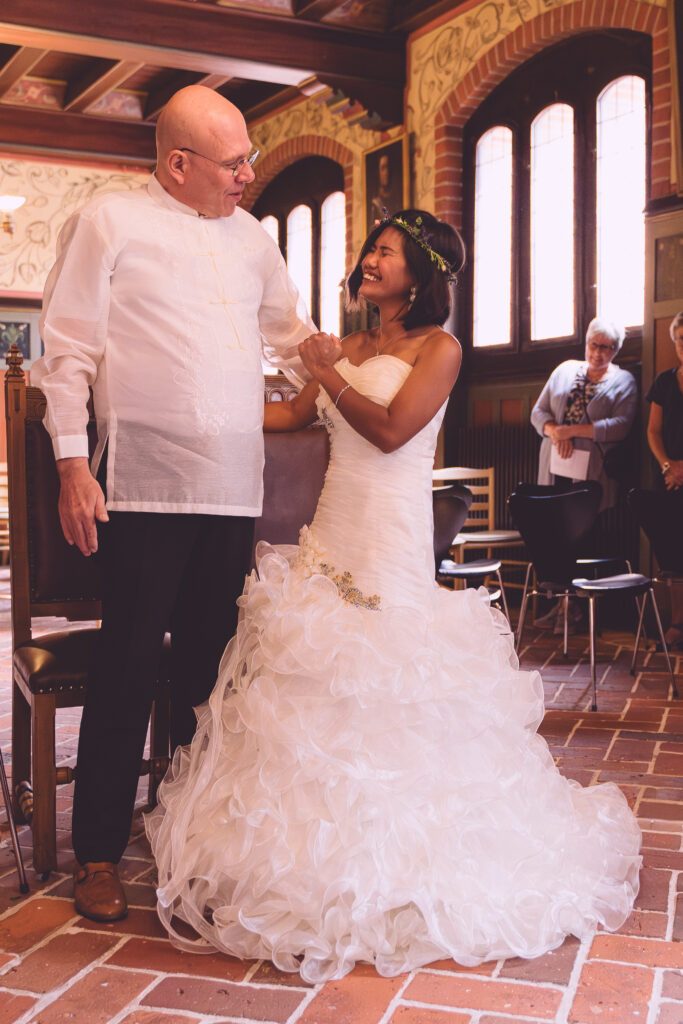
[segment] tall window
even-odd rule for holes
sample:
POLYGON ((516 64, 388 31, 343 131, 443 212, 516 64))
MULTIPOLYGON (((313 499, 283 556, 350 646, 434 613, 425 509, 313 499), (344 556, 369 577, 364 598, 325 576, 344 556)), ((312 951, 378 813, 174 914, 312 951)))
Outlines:
POLYGON ((261 223, 270 236, 273 238, 275 242, 279 244, 279 223, 277 218, 271 215, 266 215, 261 219, 261 223))
POLYGON ((476 144, 476 179, 474 237, 474 306, 473 333, 475 346, 509 344, 511 336, 510 314, 512 277, 512 216, 513 154, 511 129, 498 125, 484 133, 476 144))
POLYGON ((608 316, 618 310, 624 323, 637 324, 643 321, 645 237, 643 211, 646 200, 646 95, 644 79, 631 75, 621 77, 608 85, 597 99, 597 306, 599 314, 608 316))
POLYGON ((574 120, 572 106, 558 103, 545 107, 532 122, 530 143, 531 331, 531 339, 536 340, 573 335, 575 317, 574 294, 575 290, 574 243, 574 120))
POLYGON ((343 190, 343 169, 328 158, 312 157, 297 162, 286 169, 265 189, 252 211, 280 246, 290 273, 313 319, 324 331, 340 334, 342 285, 345 273, 346 231, 345 198, 343 190))
POLYGON ((346 235, 345 198, 343 191, 337 191, 327 196, 322 205, 321 214, 321 262, 320 285, 320 326, 322 331, 340 336, 341 331, 341 315, 342 285, 345 273, 345 239, 346 235))
POLYGON ((312 210, 308 205, 300 204, 290 211, 287 217, 287 238, 286 257, 289 273, 297 287, 308 310, 312 307, 312 241, 313 237, 312 210))
POLYGON ((546 51, 511 74, 482 104, 465 129, 466 231, 469 243, 470 313, 460 329, 484 358, 493 347, 501 355, 531 353, 549 347, 579 348, 587 322, 599 313, 636 330, 642 326, 644 298, 644 209, 646 198, 647 136, 647 84, 650 78, 650 39, 634 32, 614 32, 581 36, 546 51))

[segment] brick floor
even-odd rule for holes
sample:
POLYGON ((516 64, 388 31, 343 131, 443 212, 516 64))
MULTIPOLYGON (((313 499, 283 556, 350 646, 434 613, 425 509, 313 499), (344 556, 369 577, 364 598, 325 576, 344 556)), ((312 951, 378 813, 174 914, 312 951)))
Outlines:
MULTIPOLYGON (((556 638, 529 630, 521 665, 542 671, 548 709, 542 728, 562 773, 585 784, 614 780, 626 792, 644 831, 644 866, 636 909, 617 935, 600 933, 583 943, 569 938, 562 947, 535 960, 494 961, 469 970, 446 960, 397 979, 383 979, 365 964, 341 981, 309 987, 296 975, 284 975, 268 963, 244 963, 218 954, 199 956, 179 952, 170 945, 154 914, 154 869, 141 826, 144 786, 122 869, 132 909, 128 919, 108 926, 87 922, 73 914, 68 876, 73 856, 70 845, 71 786, 59 788, 59 871, 42 884, 30 870, 31 836, 25 828, 19 833, 29 868, 31 893, 20 896, 5 825, 0 832, 0 1024, 231 1024, 255 1021, 277 1024, 597 1024, 683 1024, 683 706, 671 701, 662 656, 649 651, 634 678, 629 673, 629 637, 607 632, 599 640, 601 690, 599 713, 591 713, 585 635, 570 638, 570 657, 565 662, 556 638)), ((10 638, 0 569, 0 743, 8 760, 10 720, 10 638)), ((60 763, 74 763, 80 713, 76 708, 58 714, 57 750, 60 763)), ((683 690, 683 658, 679 653, 675 667, 683 690)))

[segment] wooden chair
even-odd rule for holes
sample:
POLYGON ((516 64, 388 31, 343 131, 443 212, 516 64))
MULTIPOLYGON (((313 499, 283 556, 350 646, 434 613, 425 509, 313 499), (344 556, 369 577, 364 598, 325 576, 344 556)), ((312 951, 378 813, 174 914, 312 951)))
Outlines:
MULTIPOLYGON (((492 559, 492 553, 494 549, 523 547, 524 542, 518 530, 495 529, 495 467, 481 469, 462 467, 446 467, 433 470, 433 483, 449 483, 457 481, 466 485, 473 495, 473 500, 462 530, 453 540, 452 551, 454 561, 463 563, 465 551, 486 550, 488 559, 492 559)), ((526 561, 502 560, 505 565, 526 566, 526 561)))
MULTIPOLYGON (((57 709, 83 705, 98 631, 93 621, 100 618, 100 583, 96 561, 84 558, 63 539, 57 509, 59 484, 50 438, 43 425, 45 398, 39 389, 26 386, 21 355, 15 345, 6 358, 9 368, 5 376, 9 485, 13 655, 12 662, 12 773, 15 820, 31 825, 33 836, 33 860, 35 871, 45 876, 57 866, 56 829, 56 786, 73 781, 74 769, 56 765, 55 730, 57 709), (47 617, 90 623, 82 628, 54 631, 33 637, 34 619, 47 617)), ((149 773, 149 802, 155 801, 156 788, 167 767, 169 751, 168 644, 160 654, 159 687, 152 714, 150 759, 142 763, 142 773, 149 773)), ((92 447, 96 435, 92 419, 88 430, 92 447)))
MULTIPOLYGON (((57 709, 83 705, 97 631, 93 621, 100 618, 100 582, 95 561, 84 558, 64 542, 57 512, 59 484, 49 435, 44 427, 45 397, 39 389, 26 386, 21 354, 16 349, 6 358, 9 366, 5 381, 11 516, 13 667, 12 752, 15 821, 32 825, 35 870, 44 876, 57 866, 56 835, 56 786, 74 780, 75 769, 55 764, 55 725, 57 709), (62 630, 33 637, 33 618, 58 617, 90 624, 72 631, 62 630)), ((318 427, 304 431, 266 436, 264 516, 256 523, 256 536, 277 543, 296 543, 300 527, 313 516, 328 462, 327 431, 318 427)), ((159 689, 151 720, 150 758, 142 763, 142 773, 149 773, 149 802, 155 802, 157 788, 169 762, 169 708, 168 679, 170 646, 167 639, 160 661, 159 689)), ((266 400, 288 400, 297 391, 281 377, 266 381, 266 400)), ((92 451, 96 437, 93 419, 88 426, 92 451)))
POLYGON ((9 509, 8 486, 8 469, 6 461, 0 464, 0 565, 6 565, 9 561, 9 509))

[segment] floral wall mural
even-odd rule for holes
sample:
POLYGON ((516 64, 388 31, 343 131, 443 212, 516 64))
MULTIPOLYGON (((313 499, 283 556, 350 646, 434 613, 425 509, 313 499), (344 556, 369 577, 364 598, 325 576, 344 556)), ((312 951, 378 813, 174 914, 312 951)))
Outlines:
POLYGON ((102 192, 133 188, 147 180, 147 173, 48 162, 0 156, 0 194, 14 194, 26 196, 26 203, 14 214, 15 230, 14 235, 0 234, 0 295, 4 297, 37 298, 41 296, 47 274, 55 258, 57 236, 66 219, 86 202, 102 192))

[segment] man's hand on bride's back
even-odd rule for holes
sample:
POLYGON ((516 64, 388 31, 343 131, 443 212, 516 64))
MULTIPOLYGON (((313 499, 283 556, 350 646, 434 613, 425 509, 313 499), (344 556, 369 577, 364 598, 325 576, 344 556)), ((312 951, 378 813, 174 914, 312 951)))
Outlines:
POLYGON ((334 335, 319 332, 312 335, 299 345, 299 352, 305 367, 315 379, 317 372, 333 366, 342 356, 342 348, 340 339, 334 335))

